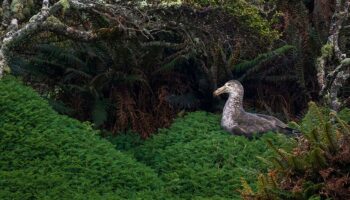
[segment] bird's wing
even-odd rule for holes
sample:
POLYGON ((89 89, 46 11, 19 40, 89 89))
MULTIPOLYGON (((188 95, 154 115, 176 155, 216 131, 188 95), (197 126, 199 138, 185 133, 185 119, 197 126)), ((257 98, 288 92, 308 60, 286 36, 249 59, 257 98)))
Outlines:
POLYGON ((273 123, 277 126, 281 128, 287 128, 288 126, 284 123, 275 117, 267 115, 261 114, 256 114, 257 116, 268 120, 273 123))
POLYGON ((249 113, 243 113, 237 120, 238 126, 242 129, 246 130, 246 132, 253 133, 260 133, 269 131, 274 130, 278 129, 277 128, 273 121, 271 121, 267 118, 261 117, 255 114, 249 113))

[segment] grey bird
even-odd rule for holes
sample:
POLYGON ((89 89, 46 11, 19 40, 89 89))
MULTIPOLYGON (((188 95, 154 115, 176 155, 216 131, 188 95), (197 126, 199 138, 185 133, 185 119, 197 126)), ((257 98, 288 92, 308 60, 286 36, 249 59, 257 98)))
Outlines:
POLYGON ((243 135, 249 138, 251 138, 255 133, 259 134, 264 133, 269 131, 273 131, 288 134, 293 134, 293 129, 290 128, 284 123, 278 119, 272 116, 267 115, 250 113, 245 111, 243 107, 243 103, 244 89, 242 85, 239 81, 234 80, 230 80, 221 87, 214 91, 213 95, 218 96, 224 93, 228 93, 229 95, 228 99, 225 104, 222 115, 221 123, 221 127, 225 130, 233 134, 238 135, 243 135))

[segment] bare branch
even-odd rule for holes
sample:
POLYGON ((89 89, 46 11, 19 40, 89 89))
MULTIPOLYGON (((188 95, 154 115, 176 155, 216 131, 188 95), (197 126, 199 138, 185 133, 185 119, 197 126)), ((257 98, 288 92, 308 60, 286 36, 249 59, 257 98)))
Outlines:
POLYGON ((82 31, 66 25, 62 23, 55 23, 48 21, 47 21, 42 24, 41 24, 39 29, 37 30, 44 31, 48 31, 61 35, 65 36, 71 39, 74 39, 82 41, 91 41, 97 39, 99 35, 95 32, 91 31, 82 31))

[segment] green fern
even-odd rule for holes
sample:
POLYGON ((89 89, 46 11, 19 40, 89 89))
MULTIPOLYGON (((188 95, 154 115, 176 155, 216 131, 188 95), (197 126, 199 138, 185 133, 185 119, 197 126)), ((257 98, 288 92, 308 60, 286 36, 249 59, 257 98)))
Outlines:
POLYGON ((348 196, 344 193, 346 185, 337 184, 330 188, 326 186, 333 183, 337 180, 341 181, 343 178, 348 176, 348 170, 343 163, 349 161, 347 155, 349 154, 348 149, 350 144, 348 134, 350 130, 349 126, 333 112, 329 112, 329 109, 319 107, 313 101, 309 105, 309 110, 304 118, 300 127, 304 135, 300 140, 298 146, 291 152, 287 150, 278 149, 272 143, 268 141, 269 146, 279 155, 270 159, 273 166, 269 174, 263 174, 257 179, 258 189, 254 192, 250 192, 251 198, 245 197, 245 193, 241 193, 244 199, 313 199, 333 197, 348 196), (343 160, 341 161, 334 160, 335 158, 343 160))
POLYGON ((241 76, 239 80, 244 80, 247 76, 252 74, 260 70, 261 64, 272 60, 275 59, 280 56, 284 55, 294 49, 295 49, 295 47, 290 45, 286 45, 267 53, 262 54, 252 60, 248 61, 244 61, 234 66, 233 72, 238 73, 242 73, 242 72, 246 73, 242 76, 241 76))

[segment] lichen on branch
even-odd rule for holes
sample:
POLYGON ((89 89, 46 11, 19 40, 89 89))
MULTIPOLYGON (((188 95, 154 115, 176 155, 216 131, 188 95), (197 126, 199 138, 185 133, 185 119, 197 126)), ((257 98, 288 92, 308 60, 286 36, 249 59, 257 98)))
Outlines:
POLYGON ((324 102, 328 105, 334 110, 339 110, 343 106, 343 102, 338 99, 338 92, 344 85, 350 76, 349 58, 347 58, 347 55, 342 52, 339 47, 339 34, 342 28, 343 23, 348 19, 349 15, 349 10, 350 2, 346 1, 336 0, 336 8, 332 18, 329 34, 328 41, 323 47, 321 51, 322 55, 317 59, 316 67, 317 71, 317 78, 320 89, 319 95, 323 98, 324 102))

